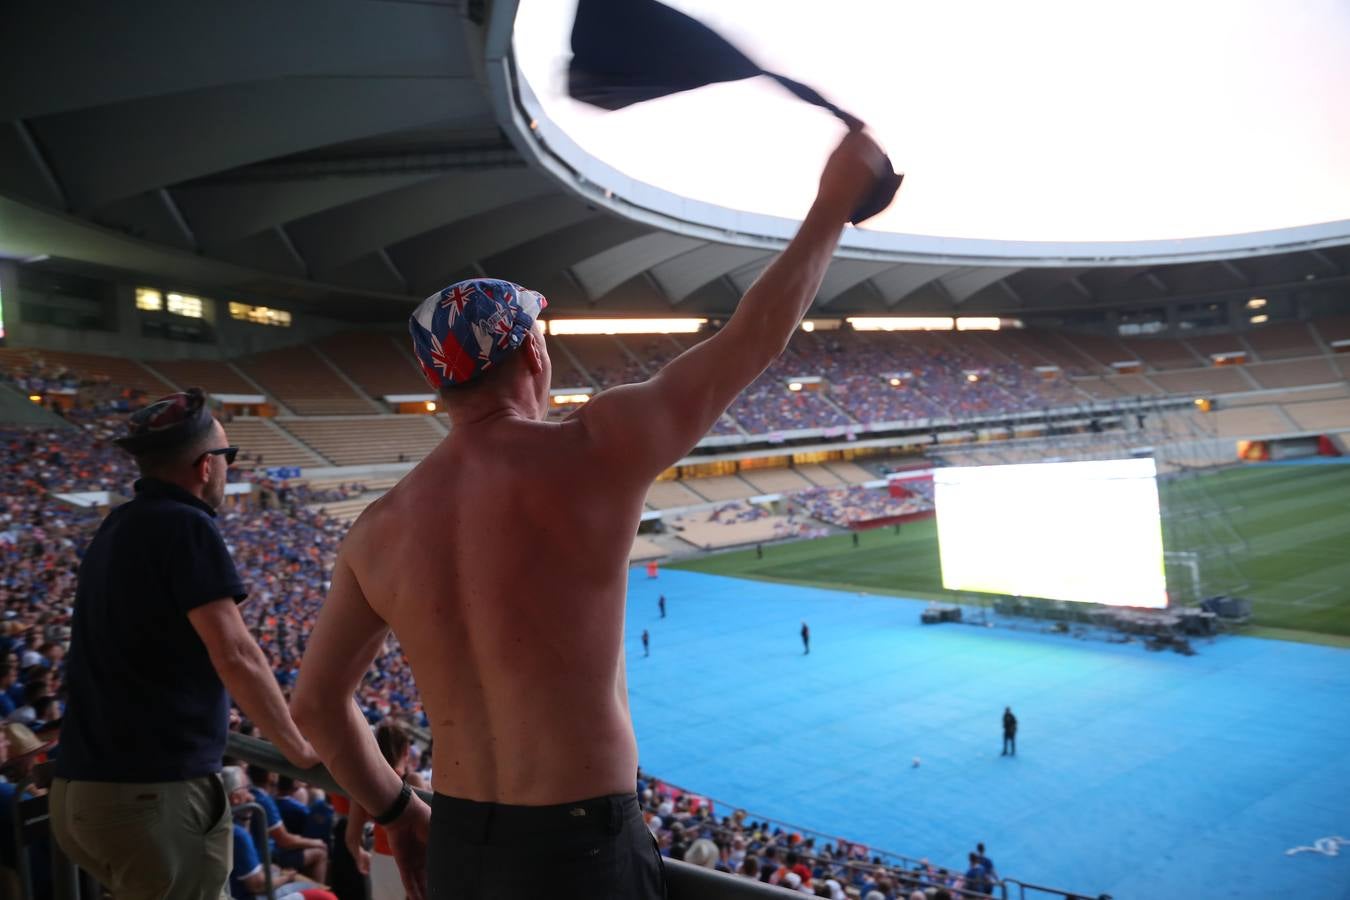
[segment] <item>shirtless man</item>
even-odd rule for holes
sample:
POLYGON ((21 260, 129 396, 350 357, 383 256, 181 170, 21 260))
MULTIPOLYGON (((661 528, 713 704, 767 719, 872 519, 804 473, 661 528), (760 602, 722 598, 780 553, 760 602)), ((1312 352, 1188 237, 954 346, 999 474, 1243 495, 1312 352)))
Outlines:
POLYGON ((562 423, 546 422, 552 364, 537 317, 545 298, 507 282, 479 279, 455 285, 423 301, 409 324, 427 381, 439 390, 453 429, 435 450, 354 523, 336 563, 330 594, 310 638, 292 702, 293 716, 350 797, 385 825, 410 898, 644 898, 665 896, 660 856, 638 810, 634 792, 638 756, 628 703, 622 641, 630 549, 649 487, 657 475, 689 452, 740 392, 781 353, 814 298, 846 221, 888 166, 873 141, 856 131, 843 140, 824 167, 816 199, 795 238, 747 292, 725 328, 674 360, 649 381, 605 390, 562 423), (381 755, 352 695, 392 628, 412 666, 434 736, 433 808, 412 796, 381 755))

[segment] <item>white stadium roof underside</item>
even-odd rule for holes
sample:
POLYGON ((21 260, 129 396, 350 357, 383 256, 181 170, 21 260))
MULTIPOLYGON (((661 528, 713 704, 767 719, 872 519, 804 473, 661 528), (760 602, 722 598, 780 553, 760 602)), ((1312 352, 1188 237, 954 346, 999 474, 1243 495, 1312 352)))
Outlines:
MULTIPOLYGON (((683 196, 623 173, 623 160, 581 150, 592 137, 568 132, 547 76, 526 77, 536 66, 513 57, 518 11, 514 1, 252 0, 223 5, 135 0, 121 4, 84 4, 77 20, 60 4, 19 4, 7 13, 7 48, 0 60, 0 255, 41 268, 166 283, 212 296, 274 304, 354 322, 395 320, 426 294, 460 278, 487 273, 526 284, 548 295, 554 314, 723 316, 792 231, 787 217, 683 196)), ((1081 241, 1003 240, 898 230, 850 230, 811 315, 996 314, 1010 316, 1266 291, 1311 282, 1350 283, 1350 209, 1333 209, 1350 190, 1345 144, 1330 149, 1332 178, 1307 222, 1282 209, 1268 228, 1177 237, 1165 228, 1155 239, 1081 241)), ((1308 2, 1304 25, 1344 41, 1350 24, 1344 4, 1308 2)), ((908 178, 896 206, 925 197, 923 156, 892 148, 908 178)), ((743 168, 763 153, 749 136, 709 124, 743 168)), ((1000 114, 985 132, 994 146, 1028 138, 1000 114)), ((1149 110, 1132 108, 1119 119, 1119 134, 1150 132, 1149 110)), ((1259 203, 1255 182, 1281 173, 1256 171, 1231 191, 1259 203)), ((1341 65, 1320 70, 1334 85, 1350 71, 1350 47, 1341 46, 1341 65)), ((1243 125, 1253 137, 1283 126, 1253 115, 1243 125)), ((1350 109, 1343 103, 1330 121, 1328 134, 1345 134, 1350 109)), ((943 30, 940 37, 976 66, 962 35, 943 30)), ((1203 90, 1189 99, 1198 117, 1206 106, 1203 90)), ((903 88, 919 95, 935 85, 918 83, 903 88)))

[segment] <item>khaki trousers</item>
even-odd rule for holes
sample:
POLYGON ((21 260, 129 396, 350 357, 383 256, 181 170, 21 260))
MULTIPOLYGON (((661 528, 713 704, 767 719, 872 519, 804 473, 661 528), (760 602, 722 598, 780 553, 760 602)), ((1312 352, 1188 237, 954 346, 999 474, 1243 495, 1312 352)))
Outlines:
POLYGON ((49 803, 52 833, 64 852, 105 887, 116 900, 228 900, 228 878, 232 863, 233 835, 229 803, 219 774, 190 780, 159 783, 114 783, 53 779, 49 803))

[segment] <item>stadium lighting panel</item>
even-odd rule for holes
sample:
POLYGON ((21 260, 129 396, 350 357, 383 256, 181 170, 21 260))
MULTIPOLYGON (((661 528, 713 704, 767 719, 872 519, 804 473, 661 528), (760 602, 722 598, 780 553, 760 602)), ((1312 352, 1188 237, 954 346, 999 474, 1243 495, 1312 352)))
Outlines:
POLYGON ((936 469, 934 479, 939 553, 944 589, 1128 607, 1165 608, 1168 602, 1155 460, 1144 458, 936 469))
MULTIPOLYGON (((842 0, 827 7, 814 0, 664 0, 719 32, 763 67, 803 82, 867 122, 906 179, 896 204, 844 238, 843 248, 895 253, 910 258, 1121 261, 1257 255, 1275 243, 1325 247, 1350 238, 1350 97, 1350 3, 1179 4, 1165 0, 1110 4, 1054 0, 903 3, 892 0, 842 0)), ((607 113, 572 100, 565 90, 575 0, 519 0, 511 41, 516 129, 542 159, 556 159, 594 197, 715 233, 783 238, 814 196, 821 165, 841 135, 841 123, 763 78, 716 84, 607 113)))

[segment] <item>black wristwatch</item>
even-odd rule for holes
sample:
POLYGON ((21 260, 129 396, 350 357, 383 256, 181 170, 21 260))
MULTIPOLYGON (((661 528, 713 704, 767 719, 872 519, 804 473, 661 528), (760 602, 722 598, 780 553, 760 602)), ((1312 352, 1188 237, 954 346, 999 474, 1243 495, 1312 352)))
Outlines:
POLYGON ((404 812, 410 801, 413 791, 409 783, 405 781, 398 796, 384 813, 371 819, 374 823, 382 826, 386 826, 394 822, 404 812))

